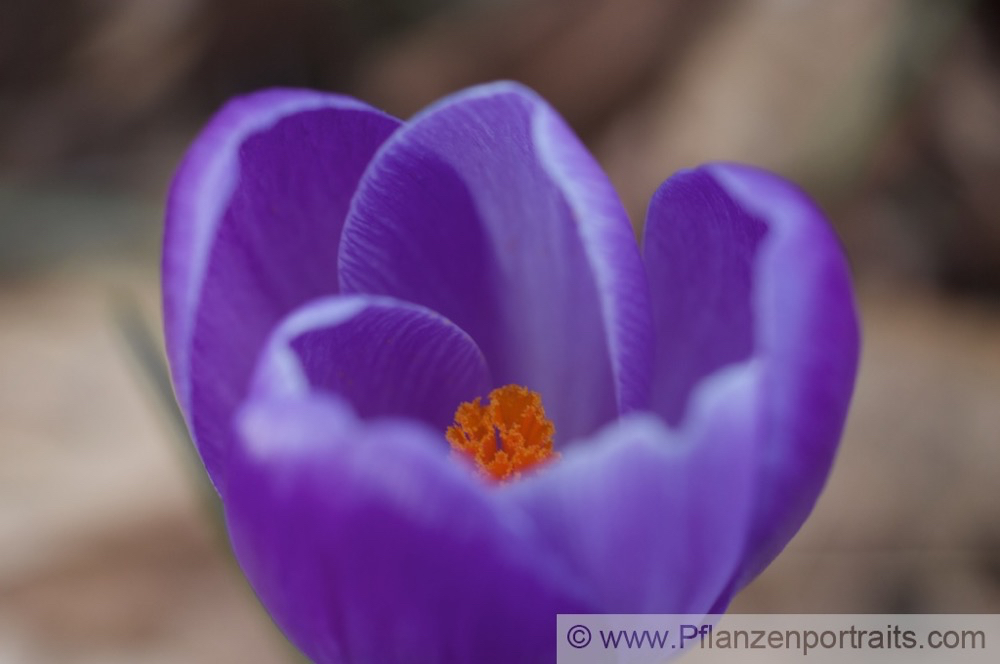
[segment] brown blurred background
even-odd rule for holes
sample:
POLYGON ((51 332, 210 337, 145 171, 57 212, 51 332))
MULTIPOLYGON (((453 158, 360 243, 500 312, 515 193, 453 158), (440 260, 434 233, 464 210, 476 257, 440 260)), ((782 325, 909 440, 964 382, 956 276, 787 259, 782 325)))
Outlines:
POLYGON ((0 7, 0 663, 291 662, 295 656, 262 612, 231 561, 201 473, 162 395, 157 271, 162 202, 173 167, 207 115, 232 94, 277 84, 344 90, 404 117, 448 91, 485 80, 512 77, 533 86, 561 110, 606 167, 638 225, 651 191, 673 170, 715 158, 746 161, 772 168, 798 181, 826 207, 843 238, 857 275, 866 342, 856 398, 838 464, 815 515, 780 559, 736 601, 738 610, 789 612, 1000 612, 1000 12, 995 2, 950 0, 224 0, 5 0, 0 7))

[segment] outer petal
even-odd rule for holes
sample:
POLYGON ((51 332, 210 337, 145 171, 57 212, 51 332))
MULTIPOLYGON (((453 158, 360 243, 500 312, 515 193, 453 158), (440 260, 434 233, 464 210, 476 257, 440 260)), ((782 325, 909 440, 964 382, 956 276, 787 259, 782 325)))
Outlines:
POLYGON ((228 468, 225 505, 234 551, 253 587, 280 627, 317 664, 338 662, 387 664, 416 662, 453 663, 552 662, 555 657, 554 623, 557 612, 588 611, 571 590, 578 584, 541 549, 531 544, 531 524, 514 510, 502 511, 488 501, 480 481, 436 447, 437 435, 409 422, 358 423, 345 407, 328 398, 309 396, 297 399, 254 401, 239 414, 241 441, 228 468))
POLYGON ((759 378, 755 365, 742 365, 708 380, 696 398, 695 412, 682 432, 668 430, 658 418, 647 414, 628 416, 593 439, 575 446, 553 467, 503 489, 506 497, 533 516, 539 531, 575 574, 587 580, 588 599, 604 613, 648 613, 705 614, 715 605, 741 563, 756 486, 755 445, 757 441, 759 378))
POLYGON ((440 102, 415 118, 383 146, 362 181, 344 229, 339 266, 343 291, 385 294, 422 304, 441 313, 469 332, 486 356, 497 384, 520 383, 540 392, 562 442, 590 433, 623 411, 646 405, 651 335, 645 275, 627 216, 607 178, 561 119, 537 95, 515 84, 503 83, 474 88, 440 102))
POLYGON ((799 189, 777 176, 749 167, 720 164, 678 174, 663 184, 651 203, 645 234, 645 257, 649 274, 657 341, 652 404, 654 408, 670 421, 682 420, 690 391, 719 367, 753 358, 762 368, 761 441, 758 482, 760 490, 743 569, 733 581, 738 590, 778 554, 807 517, 828 475, 847 412, 858 362, 859 332, 848 267, 837 240, 824 216, 799 189))
POLYGON ((210 475, 216 483, 225 454, 232 411, 242 397, 258 350, 274 322, 307 299, 337 291, 336 259, 343 220, 356 184, 373 153, 399 122, 347 97, 297 90, 272 90, 236 99, 222 109, 193 144, 175 177, 167 207, 163 256, 163 290, 166 339, 176 393, 210 475))
POLYGON ((425 308, 383 297, 365 296, 332 296, 311 302, 296 310, 276 328, 259 361, 254 390, 258 394, 303 394, 313 388, 333 392, 347 400, 361 417, 393 416, 417 419, 442 432, 451 424, 458 404, 484 394, 490 387, 489 373, 481 353, 467 334, 439 315, 425 308))

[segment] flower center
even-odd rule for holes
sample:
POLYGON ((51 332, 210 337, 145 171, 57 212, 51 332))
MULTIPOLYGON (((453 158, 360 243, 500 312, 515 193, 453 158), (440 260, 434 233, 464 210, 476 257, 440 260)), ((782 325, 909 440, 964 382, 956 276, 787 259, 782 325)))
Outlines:
POLYGON ((455 423, 446 430, 446 438, 456 452, 473 460, 482 474, 497 482, 519 477, 522 472, 536 467, 548 460, 559 457, 553 449, 554 425, 546 418, 539 394, 517 385, 509 385, 492 390, 488 396, 488 405, 483 405, 480 398, 460 404, 455 415, 455 423))

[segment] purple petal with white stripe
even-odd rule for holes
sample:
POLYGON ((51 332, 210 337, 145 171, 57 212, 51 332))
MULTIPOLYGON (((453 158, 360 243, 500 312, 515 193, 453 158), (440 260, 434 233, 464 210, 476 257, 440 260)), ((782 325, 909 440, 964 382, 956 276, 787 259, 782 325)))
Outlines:
POLYGON ((760 404, 759 493, 744 563, 733 582, 736 591, 763 569, 795 534, 814 504, 830 470, 851 397, 859 354, 859 330, 848 267, 838 242, 824 216, 800 190, 778 176, 746 166, 716 164, 677 174, 665 182, 652 199, 646 226, 644 253, 649 275, 657 342, 652 394, 652 408, 670 422, 683 421, 693 387, 729 364, 752 361, 761 365, 760 404))
POLYGON ((378 146, 397 127, 399 122, 353 99, 337 95, 295 90, 272 90, 241 97, 224 106, 195 141, 175 176, 168 203, 165 226, 162 269, 166 342, 176 394, 211 479, 217 484, 227 450, 232 412, 243 397, 255 359, 272 326, 291 309, 313 298, 338 292, 336 261, 343 220, 361 174, 378 146))
POLYGON ((614 190, 594 160, 549 106, 531 92, 512 83, 481 86, 449 97, 416 117, 384 144, 362 180, 343 232, 339 268, 343 291, 382 294, 421 304, 442 314, 468 332, 483 351, 497 385, 516 383, 541 393, 556 428, 558 445, 589 434, 624 412, 645 405, 648 390, 651 331, 645 277, 631 227, 614 190))

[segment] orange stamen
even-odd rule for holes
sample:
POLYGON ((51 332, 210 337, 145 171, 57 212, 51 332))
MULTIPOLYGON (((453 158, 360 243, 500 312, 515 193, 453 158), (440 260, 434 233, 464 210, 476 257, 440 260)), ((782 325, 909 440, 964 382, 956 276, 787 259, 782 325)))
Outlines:
POLYGON ((546 418, 539 394, 517 385, 509 385, 492 390, 488 396, 488 405, 482 405, 480 398, 460 404, 455 415, 455 423, 446 430, 446 438, 455 451, 473 460, 482 474, 496 482, 519 477, 521 473, 559 456, 553 449, 554 425, 546 418))

